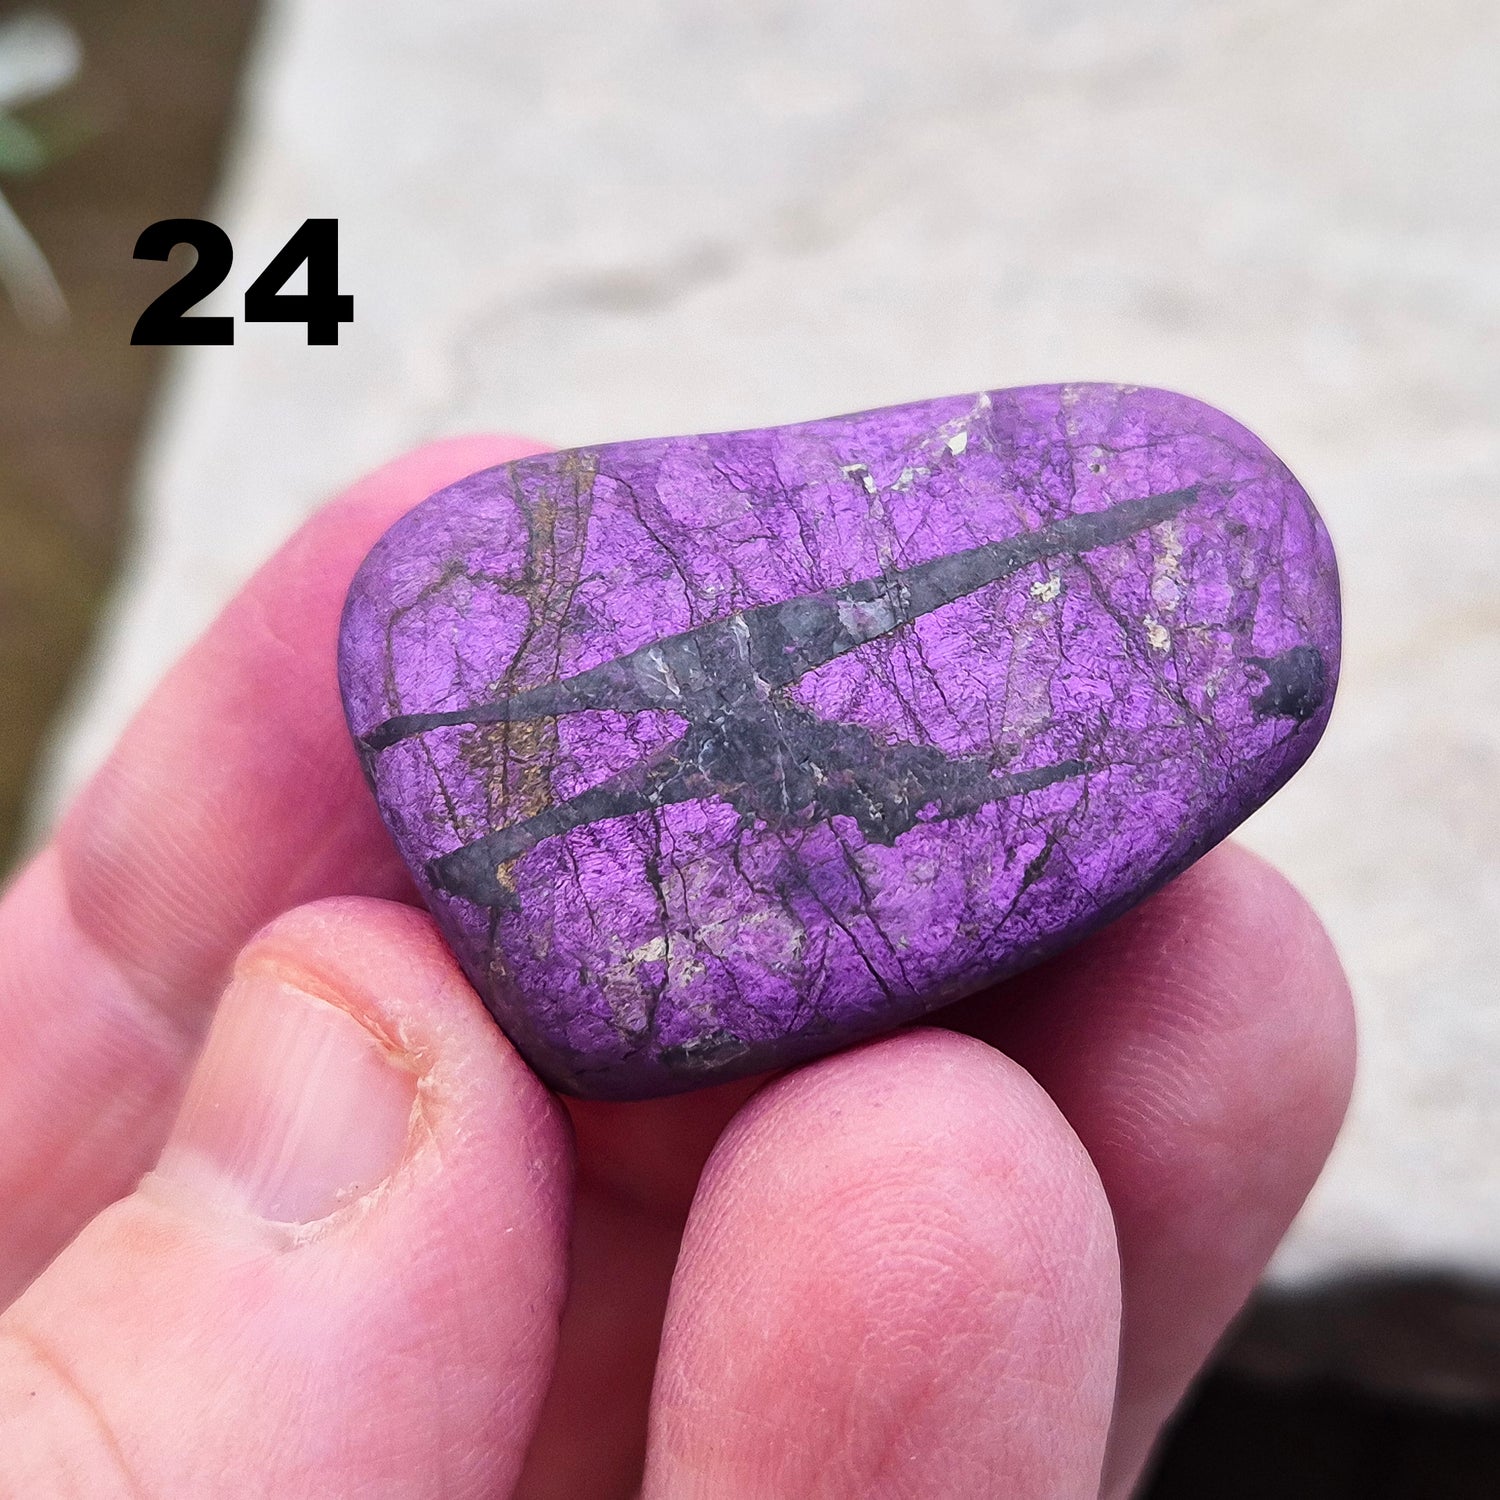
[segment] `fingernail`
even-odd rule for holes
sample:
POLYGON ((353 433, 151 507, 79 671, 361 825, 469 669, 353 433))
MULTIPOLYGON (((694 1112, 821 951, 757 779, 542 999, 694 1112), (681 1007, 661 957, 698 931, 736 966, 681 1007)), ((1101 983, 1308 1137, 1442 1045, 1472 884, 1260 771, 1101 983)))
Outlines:
POLYGON ((264 1220, 303 1224, 319 1220, 385 1181, 398 1165, 406 1148, 416 1087, 415 1075, 394 1063, 382 1043, 346 1010, 306 993, 274 975, 254 972, 235 977, 224 995, 157 1172, 264 1220))

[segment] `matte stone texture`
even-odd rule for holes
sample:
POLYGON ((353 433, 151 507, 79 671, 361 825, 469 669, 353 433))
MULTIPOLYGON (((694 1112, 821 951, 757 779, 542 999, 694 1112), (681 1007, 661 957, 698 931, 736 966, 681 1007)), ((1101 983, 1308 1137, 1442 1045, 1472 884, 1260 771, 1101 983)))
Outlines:
POLYGON ((1068 385, 979 393, 772 429, 601 445, 522 460, 470 476, 427 500, 382 537, 353 581, 343 621, 339 670, 348 720, 383 816, 461 964, 510 1038, 551 1085, 587 1097, 638 1098, 687 1089, 800 1060, 900 1024, 1039 961, 1120 914, 1215 844, 1302 765, 1326 725, 1339 666, 1339 586, 1329 537, 1303 489, 1264 444, 1222 413, 1184 396, 1128 386, 1068 385))

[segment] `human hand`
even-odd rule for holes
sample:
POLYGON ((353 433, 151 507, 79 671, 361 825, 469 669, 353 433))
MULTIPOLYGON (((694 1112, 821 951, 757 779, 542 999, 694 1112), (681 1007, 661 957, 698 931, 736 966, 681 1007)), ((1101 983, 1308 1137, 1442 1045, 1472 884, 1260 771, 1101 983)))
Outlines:
POLYGON ((464 439, 420 451, 365 480, 311 521, 254 579, 158 689, 49 845, 16 877, 0 912, 0 1384, 0 1494, 163 1497, 494 1496, 741 1500, 1126 1496, 1166 1418, 1250 1288, 1323 1163, 1347 1101, 1354 1051, 1348 989, 1317 919, 1279 876, 1244 851, 1223 847, 1121 921, 1040 969, 908 1030, 775 1077, 637 1105, 555 1100, 490 1021, 421 911, 359 776, 334 687, 335 632, 344 591, 362 554, 395 517, 444 482, 534 448, 511 439, 464 439))

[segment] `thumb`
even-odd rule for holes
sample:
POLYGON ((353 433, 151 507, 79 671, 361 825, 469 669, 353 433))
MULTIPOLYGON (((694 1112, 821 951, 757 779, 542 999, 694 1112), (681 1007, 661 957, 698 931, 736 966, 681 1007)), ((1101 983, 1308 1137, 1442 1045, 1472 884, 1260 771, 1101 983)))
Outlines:
POLYGON ((239 957, 162 1160, 129 1197, 104 1210, 0 1319, 0 1493, 156 1496, 497 1496, 513 1485, 550 1375, 564 1280, 571 1151, 562 1112, 485 1014, 422 914, 395 904, 345 898, 298 909, 262 932, 239 957))

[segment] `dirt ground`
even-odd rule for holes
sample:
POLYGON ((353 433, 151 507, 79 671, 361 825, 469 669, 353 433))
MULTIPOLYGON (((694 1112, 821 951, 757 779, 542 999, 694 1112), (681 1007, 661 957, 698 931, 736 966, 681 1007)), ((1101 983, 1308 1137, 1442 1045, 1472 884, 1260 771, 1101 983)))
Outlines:
POLYGON ((207 6, 187 0, 68 0, 51 8, 72 22, 84 44, 84 72, 70 91, 27 111, 26 120, 51 135, 80 138, 66 156, 36 178, 5 181, 6 194, 51 261, 72 307, 71 323, 58 334, 29 333, 0 302, 0 703, 0 870, 14 850, 20 812, 38 747, 86 642, 125 534, 125 506, 135 451, 163 351, 129 344, 134 321, 161 281, 161 268, 132 260, 135 238, 148 222, 170 216, 200 216, 214 180, 255 7, 249 0, 222 0, 207 6))

